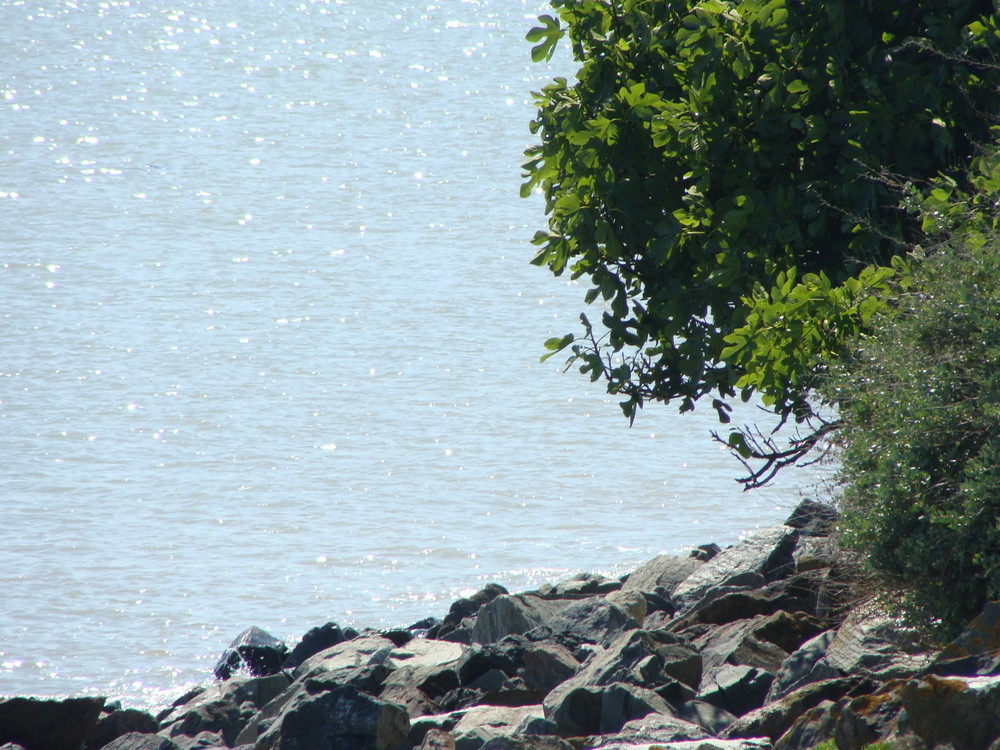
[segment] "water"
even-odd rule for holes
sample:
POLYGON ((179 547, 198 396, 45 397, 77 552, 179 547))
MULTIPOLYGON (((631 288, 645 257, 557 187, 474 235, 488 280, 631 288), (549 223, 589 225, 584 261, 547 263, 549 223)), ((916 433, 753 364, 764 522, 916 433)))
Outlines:
POLYGON ((495 580, 517 591, 585 569, 617 575, 655 554, 709 541, 732 542, 742 530, 782 520, 813 474, 750 496, 738 491, 739 465, 709 439, 712 413, 678 416, 670 408, 648 408, 632 429, 598 385, 539 357, 544 339, 576 329, 585 289, 529 265, 532 233, 545 225, 540 201, 518 199, 519 167, 533 109, 529 94, 555 73, 572 73, 567 59, 532 66, 523 36, 545 4, 532 0, 240 2, 236 0, 33 1, 0 3, 0 291, 3 301, 0 334, 0 694, 106 694, 146 708, 164 704, 190 683, 206 680, 219 652, 252 623, 291 641, 326 620, 359 626, 401 625, 446 612, 450 601, 495 580))

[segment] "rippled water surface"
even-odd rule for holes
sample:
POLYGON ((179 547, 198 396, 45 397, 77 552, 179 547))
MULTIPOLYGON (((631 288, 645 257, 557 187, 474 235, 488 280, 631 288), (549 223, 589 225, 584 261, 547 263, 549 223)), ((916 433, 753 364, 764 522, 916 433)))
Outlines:
POLYGON ((95 692, 154 707, 207 676, 219 653, 237 633, 254 623, 289 641, 328 619, 363 626, 401 625, 444 612, 452 599, 494 580, 519 590, 584 569, 618 573, 655 554, 709 541, 732 542, 742 530, 782 519, 800 495, 796 485, 743 496, 733 480, 740 468, 709 440, 714 417, 650 407, 631 429, 599 386, 540 357, 544 338, 574 330, 585 289, 529 265, 532 233, 545 225, 540 200, 519 200, 519 166, 533 110, 530 93, 555 74, 572 72, 567 59, 533 67, 523 37, 545 5, 535 0, 365 0, 0 2, 0 224, 0 588, 0 693, 45 695, 95 692))

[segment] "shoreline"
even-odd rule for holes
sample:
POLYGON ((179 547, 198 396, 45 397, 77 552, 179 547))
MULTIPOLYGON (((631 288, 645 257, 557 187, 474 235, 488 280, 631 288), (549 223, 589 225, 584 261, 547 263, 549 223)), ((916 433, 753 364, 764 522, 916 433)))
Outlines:
POLYGON ((0 700, 0 741, 31 750, 203 750, 236 747, 246 750, 288 750, 318 747, 390 750, 649 750, 654 747, 753 750, 809 748, 835 737, 842 750, 889 738, 984 749, 1000 734, 1000 628, 1000 604, 972 622, 968 633, 943 650, 903 625, 895 613, 857 599, 857 562, 834 544, 836 511, 829 505, 804 500, 782 525, 752 532, 732 547, 705 544, 686 555, 659 555, 618 579, 586 573, 514 595, 495 583, 453 603, 443 619, 427 618, 404 628, 359 631, 330 622, 312 629, 292 648, 257 627, 241 633, 214 666, 216 680, 197 686, 155 714, 90 696, 56 699, 16 697, 0 700), (948 728, 957 709, 981 717, 948 728))

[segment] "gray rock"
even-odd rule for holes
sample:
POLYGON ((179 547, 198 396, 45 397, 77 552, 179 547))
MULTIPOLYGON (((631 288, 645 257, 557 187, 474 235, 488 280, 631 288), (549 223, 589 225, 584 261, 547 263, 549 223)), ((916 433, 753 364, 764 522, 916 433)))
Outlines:
POLYGON ((832 504, 805 499, 793 510, 784 525, 797 529, 802 536, 810 536, 825 537, 831 534, 839 517, 839 513, 832 504))
POLYGON ((424 736, 418 750, 455 750, 456 746, 454 736, 448 731, 437 729, 429 729, 424 736))
POLYGON ((758 574, 771 581, 784 577, 793 571, 794 565, 792 554, 798 538, 798 532, 785 526, 754 531, 736 546, 724 550, 693 572, 672 594, 680 612, 685 612, 699 602, 707 591, 720 585, 729 585, 749 574, 758 574))
POLYGON ((552 736, 519 736, 513 737, 508 736, 504 737, 494 737, 481 746, 481 750, 574 750, 573 746, 561 738, 552 736))
POLYGON ((535 593, 545 598, 580 598, 597 595, 605 595, 615 591, 622 587, 621 581, 607 578, 597 574, 582 572, 554 585, 548 584, 543 586, 535 593))
POLYGON ((178 745, 168 738, 155 734, 131 732, 121 736, 104 746, 103 750, 179 750, 178 745))
POLYGON ((525 633, 533 629, 546 624, 567 606, 568 602, 561 600, 549 600, 533 595, 524 594, 520 595, 502 595, 483 605, 478 611, 471 632, 473 643, 493 643, 509 635, 525 633))
POLYGON ((665 714, 677 719, 670 706, 665 700, 653 691, 633 685, 616 683, 605 688, 601 694, 598 730, 600 734, 611 734, 619 732, 627 722, 645 717, 652 713, 665 714))
POLYGON ((522 673, 525 683, 529 689, 547 693, 559 684, 574 675, 580 667, 580 663, 567 648, 556 643, 542 642, 526 648, 523 655, 523 668, 522 673))
POLYGON ((600 721, 603 693, 606 686, 588 685, 577 685, 568 689, 560 690, 558 695, 550 695, 546 697, 544 705, 545 715, 557 725, 560 734, 567 736, 578 736, 595 734, 600 731, 600 721))
POLYGON ((527 733, 527 729, 537 722, 545 720, 541 705, 517 707, 477 706, 467 710, 451 731, 455 738, 456 750, 476 750, 494 738, 522 736, 527 733))
POLYGON ((841 673, 822 659, 836 634, 836 630, 830 630, 813 637, 804 643, 794 652, 788 656, 778 669, 767 700, 774 701, 809 683, 841 677, 841 673))
POLYGON ((17 697, 0 700, 0 744, 12 743, 19 744, 30 750, 78 750, 95 726, 100 716, 105 698, 70 698, 62 700, 51 700, 17 697))
POLYGON ((585 643, 608 645, 626 631, 638 629, 639 625, 625 609, 602 597, 592 597, 580 600, 573 601, 549 619, 548 626, 552 632, 563 640, 574 644, 585 643))
POLYGON ((723 668, 730 665, 745 665, 772 674, 776 673, 789 655, 773 643, 756 639, 754 632, 766 618, 758 617, 750 620, 742 620, 711 628, 693 640, 693 644, 701 654, 703 662, 700 690, 710 689, 715 680, 715 675, 723 668))
POLYGON ((444 638, 449 636, 458 642, 469 643, 470 641, 468 632, 461 634, 455 632, 463 628, 463 622, 477 614, 478 610, 485 604, 499 596, 508 594, 508 590, 499 584, 491 583, 470 597, 457 600, 450 607, 449 612, 439 625, 432 627, 427 634, 427 638, 444 638))
POLYGON ((675 743, 697 740, 688 747, 692 750, 705 746, 700 741, 709 737, 699 725, 665 714, 655 713, 626 723, 620 732, 591 738, 587 745, 587 749, 612 750, 640 749, 647 750, 651 744, 662 745, 670 742, 671 750, 685 745, 675 743))
POLYGON ((288 655, 288 650, 285 644, 260 628, 252 626, 240 634, 223 653, 214 669, 215 677, 224 680, 232 676, 235 672, 243 670, 254 676, 272 675, 279 672, 288 655))
POLYGON ((677 708, 674 713, 677 717, 699 725, 712 736, 718 736, 738 718, 725 709, 702 700, 695 699, 688 701, 677 708))
POLYGON ((206 731, 200 733, 194 737, 187 737, 183 736, 172 738, 179 749, 180 750, 214 750, 218 748, 228 748, 229 746, 220 734, 206 731))
POLYGON ((692 575, 704 563, 693 557, 682 557, 670 555, 660 555, 641 566, 628 576, 622 586, 623 591, 653 592, 662 589, 667 596, 672 595, 679 585, 692 575))
POLYGON ((855 610, 840 627, 827 648, 824 658, 829 665, 843 674, 873 674, 885 678, 911 676, 929 663, 931 656, 916 638, 913 632, 905 627, 895 618, 886 616, 880 613, 855 610))
POLYGON ((757 668, 745 665, 724 665, 720 670, 715 671, 699 692, 700 699, 724 709, 735 716, 740 716, 763 705, 766 696, 773 680, 773 675, 757 668))
POLYGON ((774 750, 801 750, 805 748, 814 748, 821 743, 832 738, 836 723, 841 714, 842 706, 840 702, 824 701, 814 708, 808 710, 800 716, 793 724, 774 744, 774 750))
POLYGON ((285 706, 256 743, 257 750, 305 750, 309 748, 336 748, 340 750, 394 750, 407 739, 409 728, 409 717, 404 707, 377 699, 349 686, 342 686, 314 695, 300 693, 285 706))

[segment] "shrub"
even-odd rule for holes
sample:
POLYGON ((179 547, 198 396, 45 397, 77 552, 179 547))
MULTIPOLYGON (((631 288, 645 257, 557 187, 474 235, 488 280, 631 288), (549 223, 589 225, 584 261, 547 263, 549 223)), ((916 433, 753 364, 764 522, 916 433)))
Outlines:
POLYGON ((950 631, 962 626, 991 598, 1000 598, 1000 238, 996 231, 996 160, 992 161, 994 179, 985 183, 989 190, 970 203, 951 202, 964 210, 964 220, 954 218, 962 212, 951 210, 947 242, 915 263, 910 288, 901 291, 894 309, 878 317, 871 332, 860 340, 854 352, 831 371, 825 386, 825 398, 838 404, 844 425, 838 437, 842 453, 841 479, 844 541, 867 555, 871 567, 906 587, 913 610, 950 631))

